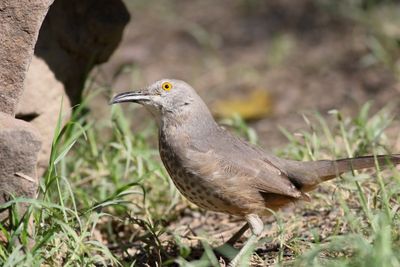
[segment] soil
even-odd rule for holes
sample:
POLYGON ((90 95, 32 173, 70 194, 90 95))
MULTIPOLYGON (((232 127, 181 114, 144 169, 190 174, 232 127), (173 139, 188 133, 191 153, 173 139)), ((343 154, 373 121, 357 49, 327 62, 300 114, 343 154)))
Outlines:
MULTIPOLYGON (((373 101, 372 110, 376 111, 390 103, 400 112, 400 83, 391 70, 381 63, 365 65, 365 61, 372 55, 368 45, 370 29, 338 14, 311 0, 255 1, 210 0, 192 1, 177 0, 160 2, 154 1, 127 1, 126 5, 130 11, 131 21, 126 30, 120 46, 109 61, 94 72, 98 83, 112 88, 113 93, 139 88, 161 78, 177 78, 190 82, 210 107, 216 101, 227 96, 241 96, 256 89, 266 90, 271 96, 273 105, 271 115, 249 123, 256 130, 262 147, 272 149, 281 147, 288 142, 277 126, 281 126, 293 133, 307 126, 300 114, 317 111, 327 118, 330 109, 341 110, 344 114, 355 115, 366 101, 373 101)), ((218 236, 217 244, 243 223, 228 216, 208 212, 200 216, 198 210, 186 209, 179 220, 169 225, 169 229, 186 237, 189 245, 191 233, 198 229, 218 236)), ((309 211, 296 207, 295 210, 311 221, 319 216, 330 217, 340 216, 335 211, 321 206, 315 210, 309 211)), ((109 110, 105 107, 110 95, 106 95, 92 105, 98 119, 109 116, 109 110)), ((132 118, 135 130, 140 129, 139 122, 151 117, 142 109, 135 109, 135 113, 127 115, 132 118)), ((271 260, 276 259, 277 248, 272 243, 260 249, 262 255, 272 255, 271 260)), ((315 221, 323 229, 331 226, 315 221)), ((398 127, 391 130, 397 136, 398 127)), ((290 250, 286 256, 290 260, 290 250)))

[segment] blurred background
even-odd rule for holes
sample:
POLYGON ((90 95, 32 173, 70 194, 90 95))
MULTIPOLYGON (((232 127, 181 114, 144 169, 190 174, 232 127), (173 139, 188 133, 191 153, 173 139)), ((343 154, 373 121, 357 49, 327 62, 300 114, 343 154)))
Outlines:
MULTIPOLYGON (((372 101, 372 109, 375 111, 389 104, 399 107, 400 89, 400 10, 398 1, 359 0, 331 1, 327 0, 269 1, 249 0, 155 1, 124 1, 131 16, 130 22, 125 28, 122 41, 108 62, 95 69, 91 74, 96 84, 111 90, 100 101, 91 103, 97 117, 102 119, 110 113, 105 103, 114 93, 137 89, 162 78, 176 78, 184 80, 194 87, 218 117, 229 117, 237 113, 250 122, 260 136, 260 143, 267 147, 280 147, 286 140, 277 127, 281 126, 293 132, 305 126, 301 114, 316 110, 326 117, 329 110, 336 109, 353 116, 365 102, 372 101)), ((134 121, 140 122, 149 117, 145 111, 135 109, 127 114, 134 121)))

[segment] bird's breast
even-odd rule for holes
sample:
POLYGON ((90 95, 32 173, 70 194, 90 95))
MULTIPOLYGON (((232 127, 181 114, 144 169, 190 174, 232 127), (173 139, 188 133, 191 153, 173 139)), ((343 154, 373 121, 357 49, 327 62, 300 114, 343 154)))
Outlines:
POLYGON ((234 204, 229 197, 226 196, 222 193, 223 189, 220 182, 214 182, 207 178, 199 175, 197 170, 190 169, 184 161, 188 159, 184 156, 185 150, 185 137, 176 135, 172 138, 165 135, 161 131, 159 138, 159 150, 162 161, 167 171, 178 190, 190 201, 202 208, 210 210, 240 215, 242 212, 241 208, 234 204))

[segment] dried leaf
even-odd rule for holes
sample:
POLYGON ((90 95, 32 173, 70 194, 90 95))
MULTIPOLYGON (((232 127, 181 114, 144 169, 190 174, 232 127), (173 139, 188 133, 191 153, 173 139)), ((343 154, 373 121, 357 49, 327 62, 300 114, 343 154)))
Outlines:
POLYGON ((250 95, 246 97, 237 97, 225 100, 218 101, 213 105, 212 109, 214 114, 218 117, 230 117, 234 114, 239 114, 243 119, 250 120, 262 118, 271 113, 272 109, 272 103, 271 98, 268 92, 262 89, 257 89, 252 91, 250 95))

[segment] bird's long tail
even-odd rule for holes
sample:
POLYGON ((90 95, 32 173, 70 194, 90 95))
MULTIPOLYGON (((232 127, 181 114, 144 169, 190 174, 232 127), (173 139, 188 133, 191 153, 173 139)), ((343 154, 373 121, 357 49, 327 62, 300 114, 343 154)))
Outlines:
POLYGON ((286 170, 291 181, 298 187, 304 191, 308 191, 314 188, 317 184, 337 177, 343 173, 351 171, 374 167, 378 164, 380 166, 396 165, 400 163, 400 154, 394 154, 392 155, 385 155, 371 156, 367 156, 334 160, 325 160, 305 162, 290 161, 286 166, 286 170))

